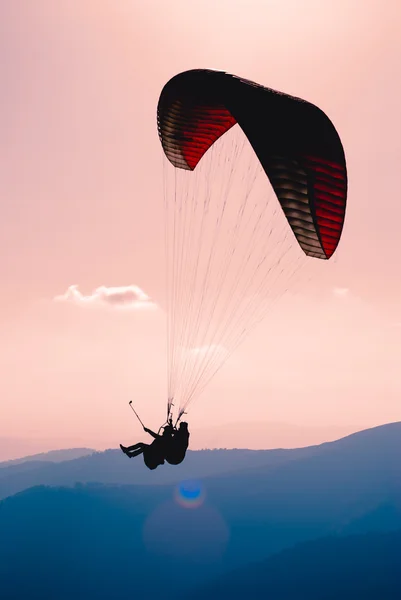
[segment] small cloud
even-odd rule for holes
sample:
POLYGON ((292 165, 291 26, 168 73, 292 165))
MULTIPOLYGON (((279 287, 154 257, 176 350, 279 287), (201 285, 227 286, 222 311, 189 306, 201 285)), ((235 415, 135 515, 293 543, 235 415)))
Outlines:
POLYGON ((337 287, 333 289, 333 293, 338 297, 344 298, 345 297, 349 295, 349 289, 347 288, 337 287))
POLYGON ((63 295, 56 296, 54 300, 58 302, 66 302, 78 305, 95 306, 103 305, 114 308, 143 309, 156 308, 156 305, 145 292, 136 285, 112 287, 101 286, 95 289, 91 294, 86 296, 81 293, 77 285, 71 285, 63 295))

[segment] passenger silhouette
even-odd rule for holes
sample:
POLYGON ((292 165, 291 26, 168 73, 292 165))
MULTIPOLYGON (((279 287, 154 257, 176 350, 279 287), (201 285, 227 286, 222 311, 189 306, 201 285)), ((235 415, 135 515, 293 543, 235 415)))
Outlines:
POLYGON ((121 443, 120 446, 121 450, 130 458, 143 454, 144 461, 147 467, 152 470, 156 469, 160 465, 164 464, 165 459, 166 448, 174 430, 171 423, 165 427, 162 435, 156 433, 144 426, 144 431, 150 434, 155 440, 150 444, 141 442, 125 448, 121 443))
POLYGON ((188 423, 185 422, 181 422, 179 429, 175 429, 173 435, 169 437, 166 441, 165 459, 169 464, 176 465, 180 464, 184 460, 189 443, 189 439, 190 435, 188 428, 188 423))

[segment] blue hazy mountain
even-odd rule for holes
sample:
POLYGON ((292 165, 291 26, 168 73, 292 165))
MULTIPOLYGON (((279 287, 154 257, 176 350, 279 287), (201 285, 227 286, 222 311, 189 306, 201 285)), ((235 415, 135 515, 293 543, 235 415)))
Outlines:
POLYGON ((71 449, 66 449, 54 450, 31 455, 21 458, 4 461, 0 462, 0 469, 30 462, 39 463, 57 463, 82 457, 94 453, 95 450, 88 448, 73 448, 71 449))
MULTIPOLYGON (((300 543, 334 535, 343 537, 351 533, 372 534, 401 530, 401 425, 397 423, 358 433, 333 443, 322 445, 288 459, 270 457, 266 464, 244 465, 244 458, 235 464, 228 457, 241 457, 240 452, 223 454, 227 469, 208 477, 193 477, 192 481, 154 485, 131 485, 78 484, 70 488, 34 487, 0 502, 0 583, 10 598, 32 597, 66 599, 116 597, 120 594, 151 598, 162 595, 164 586, 169 591, 163 597, 177 598, 177 581, 188 593, 200 586, 257 562, 269 560, 273 555, 300 543)), ((86 466, 81 472, 85 474, 92 460, 99 461, 104 470, 104 458, 117 455, 108 452, 52 466, 61 469, 70 464, 70 479, 80 473, 76 463, 86 466)), ((205 468, 203 459, 206 455, 213 460, 214 452, 190 454, 199 462, 198 471, 205 468)))
POLYGON ((316 451, 315 447, 296 450, 264 450, 260 451, 244 450, 214 450, 188 451, 186 459, 180 466, 165 465, 152 472, 145 468, 142 457, 130 459, 119 450, 108 450, 104 452, 95 452, 90 455, 56 464, 49 462, 30 461, 4 467, 0 471, 0 499, 36 485, 49 485, 56 486, 63 485, 72 486, 78 481, 84 483, 98 482, 112 484, 158 485, 177 482, 191 477, 200 478, 227 473, 258 466, 275 466, 294 459, 312 454, 316 451))
MULTIPOLYGON (((362 469, 368 473, 378 465, 383 475, 392 469, 397 469, 394 458, 401 448, 401 423, 394 423, 362 431, 336 441, 315 446, 291 450, 284 449, 272 450, 216 450, 188 452, 186 460, 176 468, 166 465, 152 472, 145 468, 142 459, 129 459, 118 450, 109 450, 105 452, 97 452, 71 460, 66 460, 58 464, 34 461, 30 466, 25 463, 7 466, 6 470, 0 468, 0 499, 36 485, 71 486, 78 482, 86 483, 97 482, 111 484, 172 484, 189 478, 220 477, 242 471, 248 472, 249 476, 257 477, 256 469, 260 468, 263 481, 267 470, 278 469, 276 476, 281 472, 285 479, 287 471, 280 470, 286 463, 289 469, 294 465, 292 478, 298 478, 298 460, 305 460, 305 467, 308 471, 308 460, 314 458, 310 465, 316 479, 315 469, 343 473, 344 462, 349 462, 350 469, 356 468, 360 459, 362 469)), ((302 478, 306 477, 308 473, 302 472, 302 478)))
MULTIPOLYGON (((285 532, 266 528, 263 519, 254 520, 246 538, 235 533, 235 540, 230 539, 236 527, 251 517, 239 498, 236 514, 229 517, 215 505, 206 501, 197 508, 186 508, 172 499, 170 486, 79 487, 74 489, 34 488, 0 502, 0 575, 1 597, 11 600, 25 597, 62 600, 87 598, 138 597, 190 598, 193 592, 206 586, 200 598, 234 598, 235 586, 243 595, 248 588, 248 597, 259 598, 254 592, 265 580, 274 598, 297 598, 297 596, 275 596, 279 583, 294 576, 294 583, 302 581, 309 595, 311 587, 316 590, 323 574, 327 573, 328 588, 337 573, 338 581, 348 577, 355 598, 364 597, 357 594, 364 568, 382 585, 384 560, 386 568, 384 574, 394 570, 394 563, 401 565, 398 537, 389 536, 390 543, 383 549, 379 532, 372 533, 347 549, 347 537, 319 541, 319 530, 303 528, 303 538, 314 538, 314 542, 274 557, 267 551, 253 549, 273 535, 282 548, 290 548, 289 533, 297 527, 293 516, 285 532), (355 561, 355 582, 351 578, 355 561), (228 593, 229 581, 235 582, 228 593), (378 550, 371 555, 371 548, 378 550)), ((309 598, 336 598, 322 593, 309 598)), ((295 587, 287 586, 288 594, 293 593, 295 587)), ((378 595, 385 600, 393 596, 378 595)))
POLYGON ((0 480, 4 479, 5 483, 0 485, 0 499, 9 494, 6 490, 11 489, 11 493, 17 492, 27 488, 25 481, 37 483, 38 478, 40 482, 40 474, 32 475, 33 471, 44 469, 49 466, 66 461, 70 461, 94 453, 94 450, 83 448, 68 449, 52 451, 29 456, 23 458, 0 462, 0 480), (22 482, 22 489, 19 483, 17 482, 22 482), (17 483, 13 484, 14 480, 17 483), (4 495, 1 494, 4 490, 4 495))
POLYGON ((334 537, 301 544, 273 556, 265 561, 242 568, 230 573, 192 593, 189 589, 185 595, 186 600, 219 600, 223 599, 240 600, 247 598, 254 600, 263 600, 270 597, 276 600, 399 600, 401 596, 401 529, 397 532, 369 534, 342 538, 334 537))

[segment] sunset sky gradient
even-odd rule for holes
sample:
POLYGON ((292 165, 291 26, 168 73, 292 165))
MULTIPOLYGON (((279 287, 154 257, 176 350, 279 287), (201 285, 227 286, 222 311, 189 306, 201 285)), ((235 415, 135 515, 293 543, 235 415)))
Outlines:
POLYGON ((324 440, 343 432, 401 419, 401 77, 401 3, 397 0, 170 0, 16 0, 0 3, 1 152, 0 293, 0 460, 28 452, 75 445, 106 448, 144 437, 127 404, 133 398, 144 421, 156 429, 165 416, 166 388, 165 316, 159 305, 165 291, 162 167, 162 151, 156 129, 156 106, 162 86, 177 72, 197 67, 223 69, 315 103, 327 113, 340 134, 347 158, 349 189, 346 222, 339 249, 322 276, 285 301, 248 338, 210 384, 191 412, 192 448, 213 445, 237 446, 238 436, 249 446, 297 445, 306 442, 297 429, 316 427, 324 440), (269 432, 277 422, 275 437, 267 440, 262 425, 269 432), (289 423, 294 434, 280 436, 289 423), (213 418, 215 437, 207 430, 213 418))

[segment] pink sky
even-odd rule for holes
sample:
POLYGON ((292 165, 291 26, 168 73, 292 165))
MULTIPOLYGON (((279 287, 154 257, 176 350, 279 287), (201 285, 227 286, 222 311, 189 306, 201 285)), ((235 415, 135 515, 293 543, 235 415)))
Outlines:
POLYGON ((69 0, 15 0, 0 5, 1 100, 0 121, 1 138, 0 311, 0 438, 24 440, 18 452, 11 444, 0 446, 0 459, 30 451, 72 445, 110 447, 142 435, 126 403, 133 397, 144 420, 155 428, 164 417, 166 394, 165 316, 160 309, 117 310, 97 298, 90 303, 53 301, 75 283, 85 297, 101 286, 136 286, 155 299, 162 296, 164 283, 164 253, 162 194, 162 152, 156 129, 156 106, 162 86, 177 72, 198 67, 223 69, 313 102, 329 115, 341 135, 347 158, 349 185, 347 219, 340 247, 324 274, 298 296, 282 303, 236 352, 192 408, 193 448, 208 444, 237 446, 238 423, 245 421, 249 430, 248 445, 269 447, 260 425, 279 423, 274 445, 298 445, 307 439, 281 424, 316 428, 324 439, 348 431, 401 419, 401 237, 399 233, 401 218, 401 83, 399 78, 401 9, 399 0, 207 0, 199 1, 69 0), (218 433, 212 440, 206 428, 212 414, 218 433))

